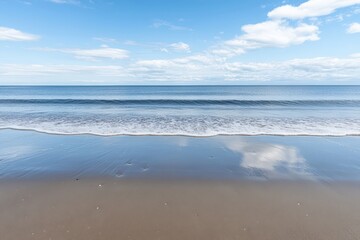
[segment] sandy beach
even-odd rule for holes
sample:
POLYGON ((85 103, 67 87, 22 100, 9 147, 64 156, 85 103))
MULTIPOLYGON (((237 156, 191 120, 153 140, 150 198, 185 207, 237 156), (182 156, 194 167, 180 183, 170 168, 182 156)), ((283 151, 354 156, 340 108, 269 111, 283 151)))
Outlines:
POLYGON ((358 239, 360 235, 360 191, 359 184, 336 184, 328 185, 305 182, 269 182, 263 183, 243 182, 205 181, 135 181, 100 179, 81 179, 77 181, 53 181, 9 182, 0 184, 0 225, 1 239, 77 239, 81 240, 90 239, 358 239))
POLYGON ((358 239, 360 235, 359 147, 360 137, 327 138, 323 137, 285 137, 263 136, 252 137, 230 136, 207 138, 169 137, 136 137, 123 136, 105 137, 85 135, 70 136, 45 134, 27 131, 1 130, 0 139, 3 143, 0 148, 0 225, 1 239, 7 240, 18 239, 163 239, 358 239))

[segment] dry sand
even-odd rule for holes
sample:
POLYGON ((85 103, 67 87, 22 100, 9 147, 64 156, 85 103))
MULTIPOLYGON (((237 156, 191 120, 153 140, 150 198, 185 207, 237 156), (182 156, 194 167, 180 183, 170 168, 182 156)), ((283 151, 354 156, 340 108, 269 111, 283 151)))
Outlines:
POLYGON ((167 240, 172 239, 202 239, 206 240, 217 239, 272 239, 276 240, 303 239, 360 239, 360 183, 324 183, 308 181, 265 181, 261 182, 251 181, 157 180, 134 180, 95 178, 74 180, 36 180, 0 181, 0 240, 46 239, 59 240, 73 239, 80 240, 105 239, 140 239, 144 240, 161 239, 167 240))

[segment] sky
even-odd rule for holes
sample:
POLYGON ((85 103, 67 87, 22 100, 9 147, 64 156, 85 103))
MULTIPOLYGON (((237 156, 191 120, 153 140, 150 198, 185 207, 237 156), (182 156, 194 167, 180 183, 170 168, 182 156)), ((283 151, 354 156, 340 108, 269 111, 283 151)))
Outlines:
POLYGON ((50 0, 0 0, 0 85, 173 85, 184 84, 188 85, 229 84, 360 84, 360 0, 240 0, 50 0))

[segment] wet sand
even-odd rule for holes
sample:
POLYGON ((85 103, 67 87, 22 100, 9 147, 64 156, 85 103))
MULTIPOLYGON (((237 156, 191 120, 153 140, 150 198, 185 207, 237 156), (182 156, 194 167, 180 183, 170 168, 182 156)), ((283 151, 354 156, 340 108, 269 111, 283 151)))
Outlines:
POLYGON ((4 182, 0 183, 0 225, 1 239, 77 239, 81 240, 104 239, 256 239, 360 239, 360 184, 354 183, 325 185, 311 182, 249 182, 205 181, 146 181, 97 179, 76 181, 4 182))
POLYGON ((1 130, 0 135, 0 234, 0 240, 44 239, 77 239, 81 240, 104 239, 255 239, 360 239, 360 170, 359 137, 329 138, 303 137, 225 137, 203 138, 169 137, 136 137, 58 136, 32 132, 1 130))

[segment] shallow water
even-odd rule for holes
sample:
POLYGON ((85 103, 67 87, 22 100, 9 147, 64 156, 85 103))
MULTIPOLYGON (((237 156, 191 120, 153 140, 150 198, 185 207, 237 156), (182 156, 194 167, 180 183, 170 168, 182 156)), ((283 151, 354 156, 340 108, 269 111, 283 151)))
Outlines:
POLYGON ((41 178, 68 178, 72 179, 97 176, 105 176, 113 178, 217 179, 277 180, 275 179, 322 181, 360 181, 360 137, 311 137, 289 136, 285 137, 277 136, 222 136, 201 138, 173 136, 115 136, 109 137, 85 135, 76 135, 72 136, 44 134, 31 131, 0 130, 0 178, 4 179, 41 178))

